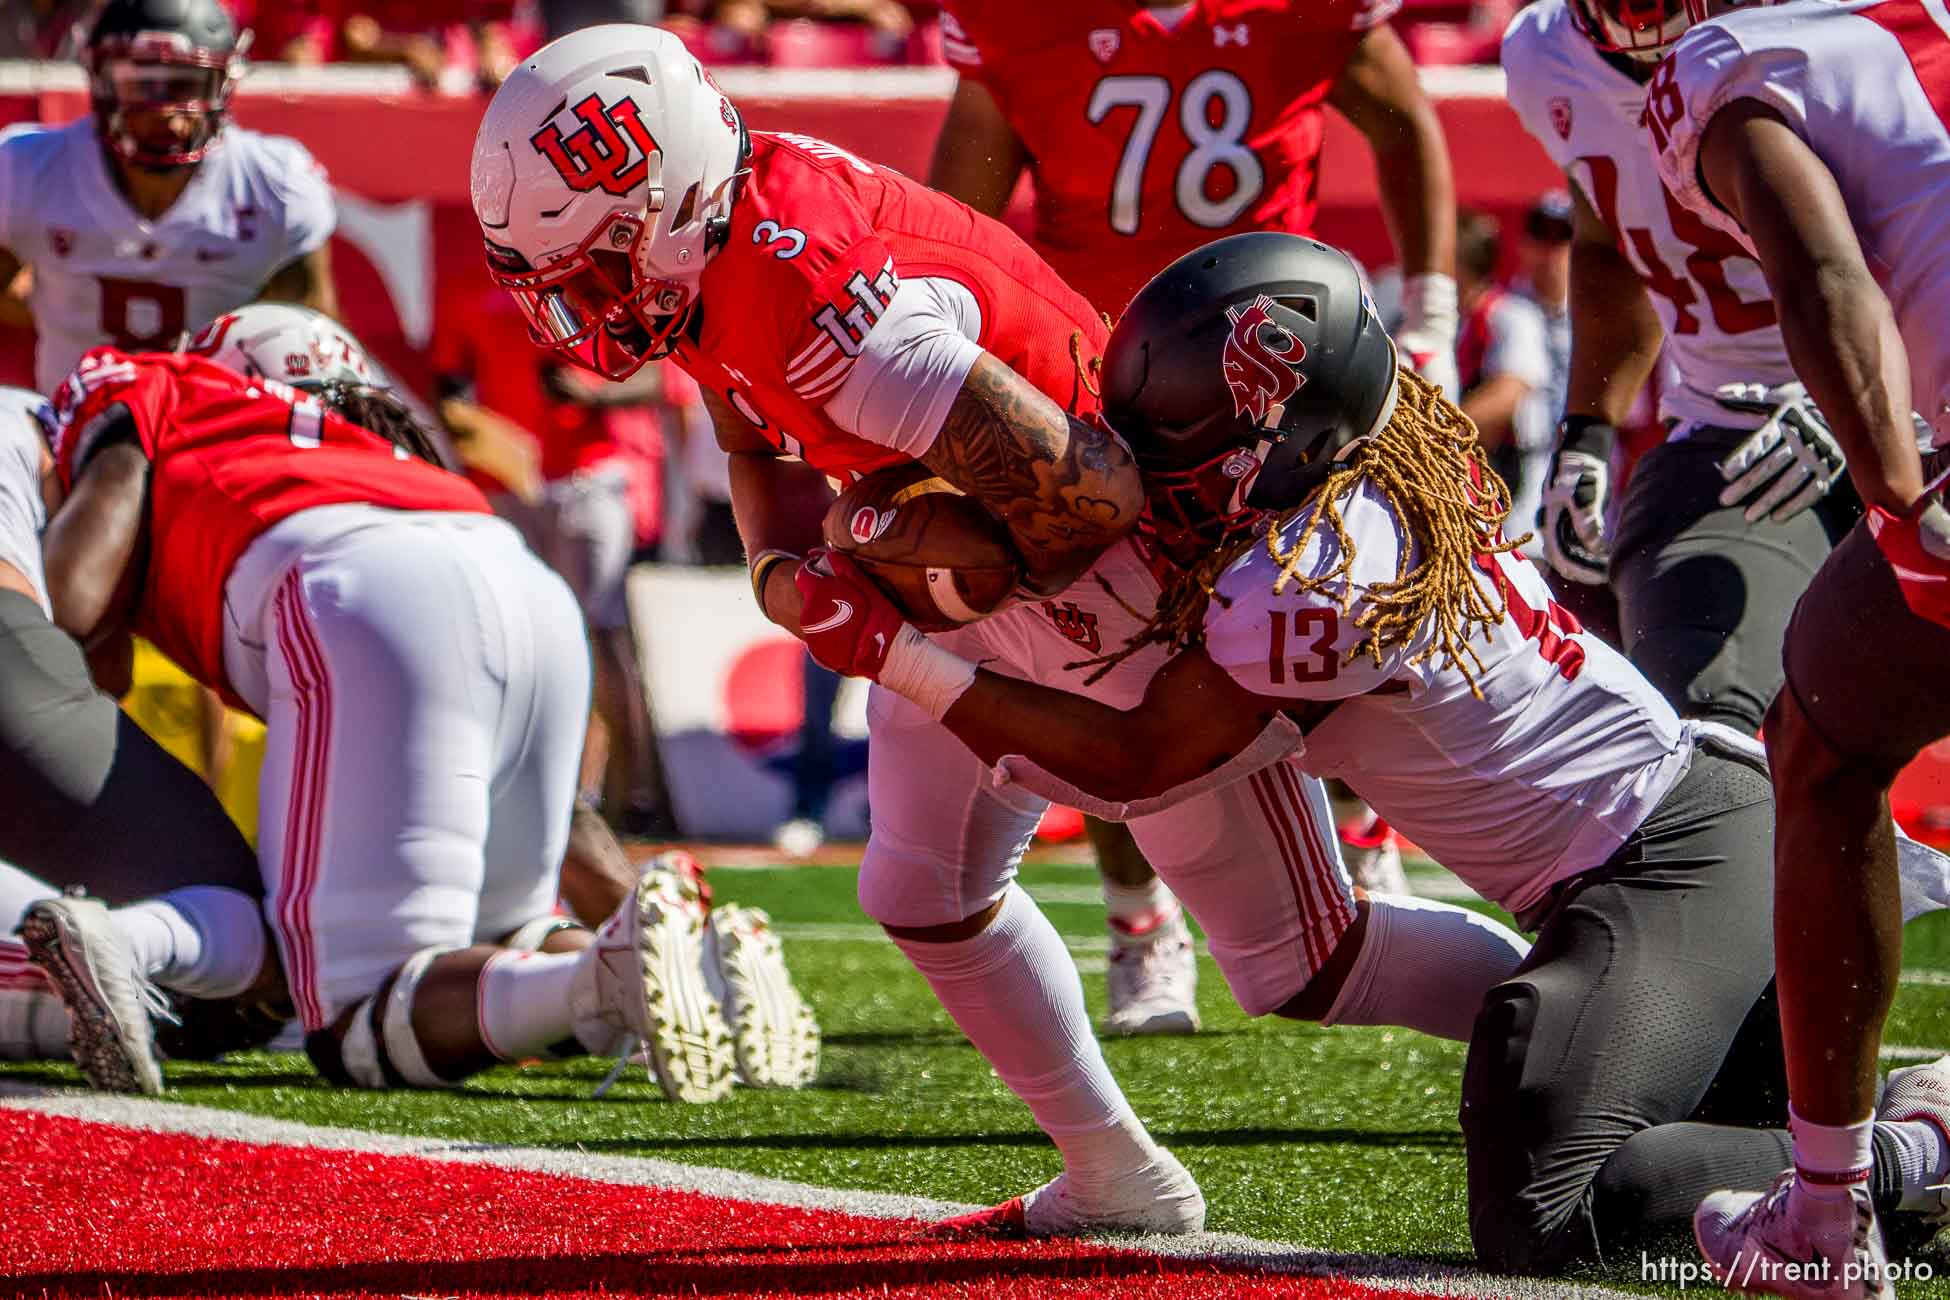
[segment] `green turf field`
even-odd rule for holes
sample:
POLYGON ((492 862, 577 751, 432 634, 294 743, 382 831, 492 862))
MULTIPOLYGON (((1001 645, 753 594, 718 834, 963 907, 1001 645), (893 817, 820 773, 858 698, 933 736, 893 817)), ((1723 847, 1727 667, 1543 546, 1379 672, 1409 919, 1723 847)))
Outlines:
MULTIPOLYGON (((787 955, 826 1032, 819 1083, 804 1094, 741 1091, 721 1105, 667 1105, 648 1082, 622 1083, 602 1102, 588 1098, 607 1062, 498 1069, 451 1093, 361 1093, 323 1088, 302 1056, 257 1054, 216 1066, 170 1066, 171 1099, 318 1123, 502 1143, 566 1146, 708 1164, 833 1186, 886 1190, 964 1202, 992 1202, 1027 1189, 1059 1171, 1053 1149, 933 1001, 924 984, 857 911, 850 869, 720 870, 711 878, 719 898, 766 907, 785 934, 787 955)), ((1329 1029, 1240 1016, 1210 961, 1202 958, 1200 1000, 1206 1030, 1194 1039, 1110 1040, 1105 1052, 1139 1113, 1202 1181, 1214 1229, 1335 1249, 1468 1263, 1461 1140, 1455 1119, 1463 1047, 1404 1031, 1329 1029)), ((1895 1048, 1950 1050, 1950 921, 1936 915, 1908 931, 1907 975, 1886 1040, 1895 1048)), ((1103 1011, 1103 922, 1092 868, 1046 864, 1026 869, 1023 880, 1074 947, 1095 1014, 1103 1011)), ((0 1066, 0 1080, 73 1083, 69 1067, 0 1066)), ((1912 1293, 1950 1297, 1950 1285, 1939 1283, 1912 1293)), ((1637 1267, 1604 1280, 1630 1285, 1637 1267)))

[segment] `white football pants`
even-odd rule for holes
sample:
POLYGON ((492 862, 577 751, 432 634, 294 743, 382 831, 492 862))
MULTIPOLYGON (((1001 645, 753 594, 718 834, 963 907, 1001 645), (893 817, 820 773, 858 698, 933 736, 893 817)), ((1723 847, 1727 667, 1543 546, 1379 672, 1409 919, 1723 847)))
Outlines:
POLYGON ((590 695, 590 669, 580 613, 567 585, 525 548, 513 527, 490 516, 330 507, 294 515, 253 544, 225 587, 230 623, 225 662, 235 686, 262 716, 268 729, 260 789, 260 861, 266 889, 265 908, 301 1021, 314 1031, 372 992, 404 961, 419 950, 492 940, 553 907, 569 829, 590 695))

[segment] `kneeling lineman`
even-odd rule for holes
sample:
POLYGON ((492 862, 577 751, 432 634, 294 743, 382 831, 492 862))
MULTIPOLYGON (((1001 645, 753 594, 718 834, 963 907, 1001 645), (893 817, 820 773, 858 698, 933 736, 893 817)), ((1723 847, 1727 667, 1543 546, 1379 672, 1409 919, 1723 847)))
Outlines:
MULTIPOLYGON (((650 873, 593 937, 553 913, 588 699, 588 662, 572 597, 465 481, 439 467, 436 450, 399 402, 335 360, 331 338, 298 348, 317 363, 310 392, 262 374, 248 379, 203 357, 92 351, 58 394, 57 466, 67 492, 47 532, 47 579, 57 622, 97 648, 135 629, 268 724, 260 855, 270 923, 312 1058, 330 1079, 359 1086, 444 1086, 492 1063, 546 1053, 611 1052, 640 1040, 666 1093, 692 1100, 723 1094, 733 1079, 732 1045, 713 999, 668 996, 702 960, 703 915, 668 873, 650 873)), ((22 932, 77 1014, 75 1045, 90 1076, 109 1082, 154 1059, 146 1018, 132 1002, 146 983, 106 911, 87 899, 53 899, 30 907, 22 932)))

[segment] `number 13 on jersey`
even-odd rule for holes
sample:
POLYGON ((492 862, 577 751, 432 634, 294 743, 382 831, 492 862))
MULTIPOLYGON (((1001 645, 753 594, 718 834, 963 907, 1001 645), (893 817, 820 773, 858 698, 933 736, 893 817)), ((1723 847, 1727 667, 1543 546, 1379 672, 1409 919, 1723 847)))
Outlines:
MULTIPOLYGON (((1173 190, 1177 209, 1190 223, 1217 230, 1233 224, 1263 191, 1265 177, 1260 158, 1243 142, 1252 122, 1252 94, 1238 75, 1223 69, 1211 69, 1193 77, 1177 100, 1179 124, 1191 146, 1176 168, 1173 190), (1210 197, 1214 171, 1228 171, 1231 189, 1221 198, 1210 197)), ((1170 81, 1157 75, 1110 75, 1099 80, 1085 109, 1091 125, 1103 125, 1116 109, 1136 109, 1114 175, 1108 210, 1111 230, 1124 235, 1135 235, 1140 227, 1145 174, 1173 95, 1170 81)))
POLYGON ((1290 679, 1297 683, 1329 681, 1337 676, 1341 661, 1335 645, 1339 635, 1339 617, 1335 608, 1321 606, 1272 611, 1268 660, 1269 678, 1272 685, 1283 685, 1290 679))

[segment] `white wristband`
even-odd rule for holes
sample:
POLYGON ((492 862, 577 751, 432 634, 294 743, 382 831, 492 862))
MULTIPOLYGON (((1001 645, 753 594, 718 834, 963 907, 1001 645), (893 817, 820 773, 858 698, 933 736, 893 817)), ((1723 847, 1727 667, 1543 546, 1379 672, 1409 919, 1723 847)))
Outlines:
POLYGON ((974 682, 977 665, 938 646, 910 624, 904 624, 896 635, 878 676, 879 684, 914 702, 938 722, 952 705, 974 682))
POLYGON ((1459 298, 1457 284, 1453 277, 1436 271, 1407 276, 1403 281, 1401 303, 1401 332, 1422 331, 1437 335, 1446 342, 1453 343, 1459 330, 1459 298))

